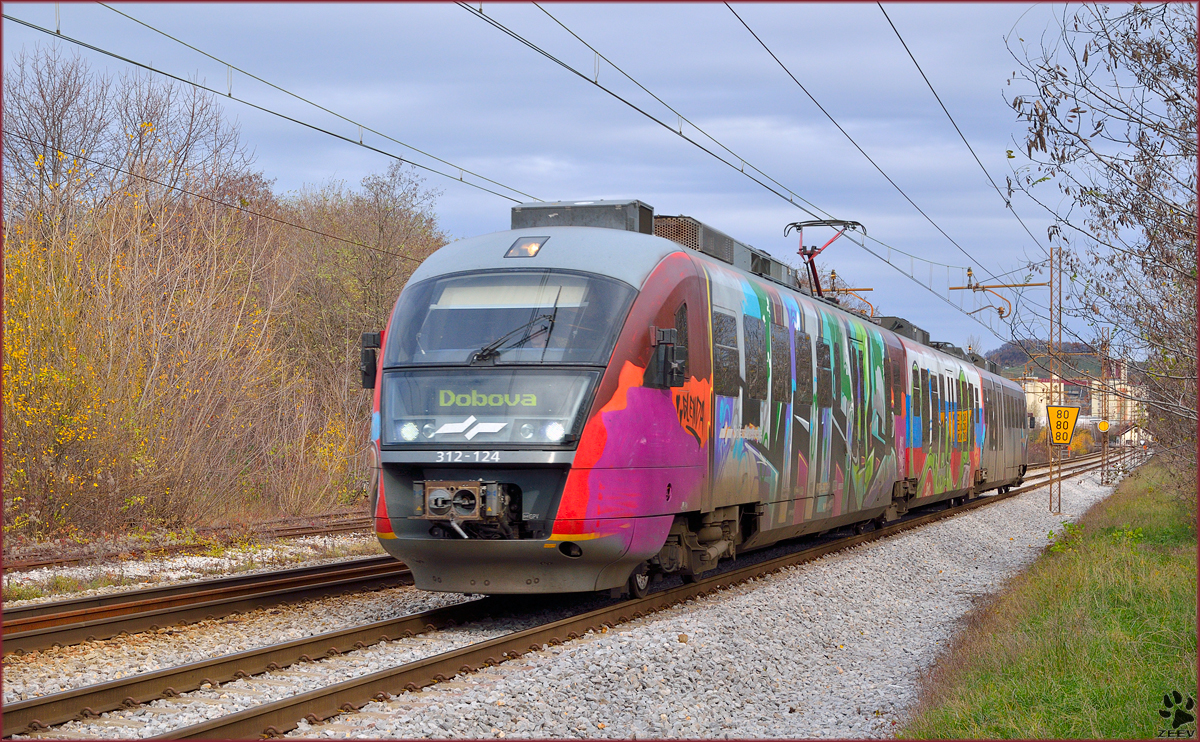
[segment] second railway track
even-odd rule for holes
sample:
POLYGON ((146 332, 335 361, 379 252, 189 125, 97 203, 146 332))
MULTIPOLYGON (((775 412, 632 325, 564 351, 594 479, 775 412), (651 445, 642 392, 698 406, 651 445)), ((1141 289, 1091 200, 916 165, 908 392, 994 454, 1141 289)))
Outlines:
POLYGON ((26 652, 95 639, 107 639, 118 635, 220 617, 265 606, 311 599, 352 591, 375 590, 413 583, 406 567, 387 555, 330 564, 233 577, 199 581, 5 609, 3 624, 4 654, 26 652))

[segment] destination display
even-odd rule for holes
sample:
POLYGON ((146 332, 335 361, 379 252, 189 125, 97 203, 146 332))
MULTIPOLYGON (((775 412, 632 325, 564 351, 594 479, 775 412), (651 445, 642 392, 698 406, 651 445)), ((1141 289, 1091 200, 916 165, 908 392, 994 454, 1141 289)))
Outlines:
POLYGON ((537 369, 460 369, 433 371, 400 370, 385 372, 381 431, 384 445, 420 445, 470 444, 481 447, 497 443, 520 444, 563 444, 572 442, 577 435, 586 411, 583 407, 600 375, 598 371, 544 371, 537 369))

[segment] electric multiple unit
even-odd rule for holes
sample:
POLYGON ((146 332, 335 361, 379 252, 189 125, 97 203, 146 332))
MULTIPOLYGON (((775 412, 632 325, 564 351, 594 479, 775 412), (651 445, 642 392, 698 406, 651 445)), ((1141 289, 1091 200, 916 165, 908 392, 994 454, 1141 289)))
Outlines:
POLYGON ((658 217, 642 202, 527 204, 513 208, 513 230, 452 242, 417 268, 395 305, 377 363, 371 335, 364 336, 364 385, 376 388, 371 437, 377 475, 372 492, 377 534, 385 550, 411 567, 418 588, 469 593, 577 592, 617 588, 641 595, 657 573, 693 578, 734 554, 804 534, 892 519, 916 505, 966 497, 1020 483, 1026 464, 1025 402, 1021 388, 953 347, 933 348, 919 330, 894 317, 881 324, 803 291, 795 270, 688 217, 658 217))

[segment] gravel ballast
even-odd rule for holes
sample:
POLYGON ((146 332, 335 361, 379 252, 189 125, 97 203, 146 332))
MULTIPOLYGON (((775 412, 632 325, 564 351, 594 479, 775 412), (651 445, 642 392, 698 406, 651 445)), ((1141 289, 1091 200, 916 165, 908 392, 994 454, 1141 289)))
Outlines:
POLYGON ((920 672, 935 662, 977 597, 993 593, 1033 561, 1047 544, 1047 534, 1112 492, 1091 474, 1062 483, 1062 515, 1049 514, 1046 487, 889 539, 851 549, 595 634, 417 692, 405 693, 315 726, 303 722, 290 736, 419 737, 670 737, 887 737, 916 699, 920 672))
MULTIPOLYGON (((1046 534, 1112 492, 1091 474, 1063 483, 1063 515, 1049 515, 1044 488, 882 541, 853 548, 632 622, 413 693, 405 693, 315 726, 303 721, 291 736, 420 737, 885 737, 915 700, 919 673, 932 665, 977 597, 993 593, 1036 558, 1047 543, 1046 534)), ((175 635, 144 634, 5 660, 5 702, 287 639, 434 607, 462 598, 402 588, 349 598, 332 598, 174 630, 175 635)), ((61 732, 110 737, 144 737, 403 662, 518 628, 518 622, 457 629, 371 647, 326 662, 306 663, 287 671, 187 694, 200 700, 157 701, 150 707, 106 714, 100 722, 70 722, 61 732)))
POLYGON ((300 566, 345 561, 383 553, 374 535, 339 534, 301 537, 264 545, 222 548, 219 556, 201 555, 184 555, 154 559, 116 559, 80 566, 56 566, 3 574, 5 589, 24 587, 53 592, 56 584, 64 581, 80 583, 111 583, 100 587, 21 600, 8 600, 3 604, 8 608, 74 598, 108 594, 232 574, 252 574, 300 566))

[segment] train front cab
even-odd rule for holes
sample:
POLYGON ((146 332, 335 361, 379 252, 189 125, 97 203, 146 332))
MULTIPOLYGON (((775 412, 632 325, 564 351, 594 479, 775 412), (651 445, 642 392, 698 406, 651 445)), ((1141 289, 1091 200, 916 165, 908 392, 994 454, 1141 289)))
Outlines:
POLYGON ((420 267, 399 298, 387 331, 379 377, 373 431, 381 467, 374 501, 377 533, 385 550, 411 567, 418 588, 467 593, 577 592, 624 586, 631 571, 660 551, 676 514, 697 507, 706 483, 708 398, 703 380, 712 377, 704 353, 687 354, 683 379, 671 387, 663 376, 672 345, 707 344, 704 285, 689 256, 667 240, 608 229, 538 228, 476 238, 449 245, 420 267), (525 240, 543 239, 536 255, 517 263, 503 256, 525 240))

